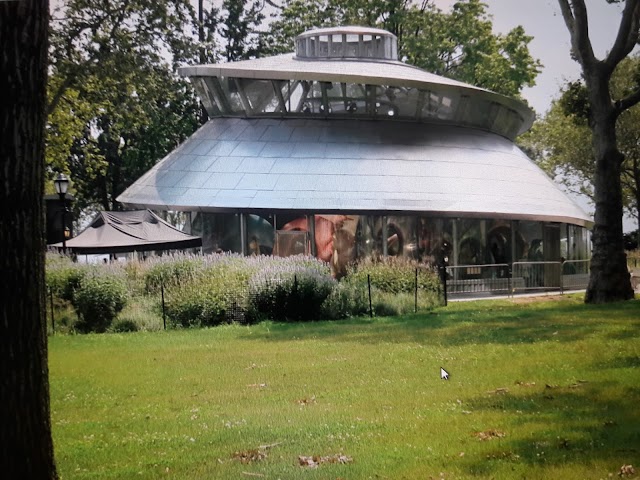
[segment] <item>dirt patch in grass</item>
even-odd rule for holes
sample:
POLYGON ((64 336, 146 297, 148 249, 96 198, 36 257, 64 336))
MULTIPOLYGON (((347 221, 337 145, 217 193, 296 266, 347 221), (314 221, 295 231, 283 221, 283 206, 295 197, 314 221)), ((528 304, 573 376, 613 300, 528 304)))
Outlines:
POLYGON ((546 302, 562 302, 573 301, 573 297, 566 295, 544 295, 546 296, 523 297, 515 297, 511 299, 511 303, 518 304, 528 304, 546 302))
POLYGON ((485 431, 475 432, 473 434, 474 437, 478 438, 478 440, 483 441, 491 440, 497 438, 504 438, 507 434, 499 430, 494 429, 490 429, 485 431))

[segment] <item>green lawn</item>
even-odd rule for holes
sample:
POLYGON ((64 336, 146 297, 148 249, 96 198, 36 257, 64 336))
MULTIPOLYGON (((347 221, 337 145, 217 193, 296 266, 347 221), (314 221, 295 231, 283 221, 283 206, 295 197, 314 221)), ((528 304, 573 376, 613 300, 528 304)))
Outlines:
POLYGON ((640 300, 604 306, 586 306, 574 295, 552 301, 510 300, 458 303, 425 315, 302 324, 267 323, 249 327, 229 326, 200 330, 53 337, 49 340, 53 430, 58 466, 62 479, 90 478, 181 479, 267 478, 272 479, 400 479, 457 478, 598 479, 617 474, 624 463, 640 467, 640 300), (346 464, 326 462, 314 469, 299 465, 299 456, 333 456, 343 453, 346 464), (440 366, 451 372, 450 380, 440 380, 440 366))

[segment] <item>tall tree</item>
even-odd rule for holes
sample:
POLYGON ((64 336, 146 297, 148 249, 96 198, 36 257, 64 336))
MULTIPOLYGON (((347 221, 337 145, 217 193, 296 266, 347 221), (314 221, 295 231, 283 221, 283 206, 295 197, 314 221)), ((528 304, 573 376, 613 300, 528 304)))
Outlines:
POLYGON ((222 11, 217 26, 224 43, 226 61, 234 61, 259 57, 264 47, 261 36, 257 31, 265 17, 262 11, 264 6, 263 2, 247 0, 223 0, 222 11))
POLYGON ((43 169, 47 55, 48 1, 23 0, 16 2, 0 2, 0 72, 0 157, 2 161, 0 172, 0 271, 0 289, 6 301, 0 302, 0 458, 0 471, 4 477, 20 479, 57 479, 53 453, 50 418, 46 326, 44 310, 43 169))
MULTIPOLYGON (((587 196, 593 200, 593 186, 595 171, 595 160, 592 146, 591 113, 587 91, 582 81, 569 83, 563 90, 559 99, 554 101, 548 113, 536 122, 530 132, 519 138, 519 142, 531 155, 545 171, 562 182, 569 191, 587 196)), ((634 105, 619 116, 616 122, 618 146, 624 158, 621 168, 622 193, 623 207, 628 214, 637 218, 639 234, 640 225, 640 105, 634 105)), ((640 56, 631 56, 622 61, 613 73, 610 84, 613 96, 619 98, 635 86, 640 73, 640 56)))
MULTIPOLYGON (((600 303, 630 299, 634 296, 627 267, 624 249, 622 221, 623 209, 621 178, 621 169, 624 158, 618 147, 616 123, 621 114, 640 101, 640 84, 618 100, 612 99, 611 77, 616 68, 631 52, 638 42, 640 23, 640 0, 625 0, 620 22, 614 44, 604 59, 599 59, 595 56, 589 35, 587 10, 584 0, 558 0, 565 23, 571 36, 572 54, 580 64, 588 95, 595 162, 594 181, 595 221, 592 238, 593 244, 590 279, 585 298, 586 303, 600 303)), ((618 0, 607 0, 611 3, 618 3, 618 0)))
POLYGON ((528 45, 532 38, 526 35, 522 27, 516 27, 505 35, 493 34, 491 18, 486 11, 486 5, 479 0, 464 0, 454 3, 450 12, 445 12, 435 6, 434 1, 424 0, 420 5, 408 0, 287 0, 271 26, 267 43, 271 54, 293 51, 293 39, 300 33, 311 28, 353 24, 383 28, 398 36, 399 56, 409 63, 434 73, 453 78, 507 95, 517 96, 524 86, 533 86, 542 65, 530 55, 528 45))
POLYGON ((115 198, 134 180, 193 132, 198 124, 198 101, 189 83, 176 75, 176 67, 188 61, 194 61, 199 51, 195 36, 196 25, 195 13, 188 0, 172 0, 165 2, 146 0, 68 0, 53 14, 51 58, 51 78, 49 84, 49 126, 47 130, 47 162, 49 176, 59 170, 71 174, 77 200, 76 210, 96 208, 110 210, 116 208, 115 198))

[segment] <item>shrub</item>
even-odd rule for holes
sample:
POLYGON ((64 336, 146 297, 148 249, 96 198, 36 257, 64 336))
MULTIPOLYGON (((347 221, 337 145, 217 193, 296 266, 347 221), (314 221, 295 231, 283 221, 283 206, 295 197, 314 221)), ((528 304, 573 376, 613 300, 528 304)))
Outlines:
POLYGON ((331 320, 335 320, 368 314, 368 300, 364 286, 341 281, 335 285, 328 297, 324 301, 321 308, 323 318, 331 320))
POLYGON ((400 310, 393 303, 381 301, 377 301, 377 302, 373 304, 373 311, 376 316, 396 316, 400 314, 400 310))
POLYGON ((119 319, 114 322, 112 329, 113 331, 118 333, 135 332, 139 330, 138 326, 133 320, 127 319, 119 319))
POLYGON ((251 316, 256 319, 267 318, 277 320, 316 320, 322 317, 322 305, 331 293, 336 283, 329 275, 321 273, 316 269, 311 267, 301 267, 293 265, 277 265, 271 268, 267 268, 260 271, 252 277, 249 283, 249 296, 252 309, 251 316))
POLYGON ((204 326, 210 326, 222 324, 226 322, 226 316, 225 299, 216 283, 200 284, 197 288, 183 287, 177 290, 165 303, 165 310, 167 318, 172 325, 181 327, 204 326))
POLYGON ((348 272, 347 281, 355 283, 366 283, 369 274, 372 287, 376 288, 383 292, 392 293, 413 292, 415 288, 415 277, 416 267, 418 271, 418 290, 437 292, 440 284, 438 276, 434 270, 414 260, 397 257, 377 258, 369 258, 350 266, 348 272))
POLYGON ((190 281, 177 288, 172 289, 166 296, 165 309, 166 315, 172 325, 181 327, 204 326, 212 326, 236 320, 244 321, 244 317, 248 306, 246 298, 247 282, 248 273, 243 264, 221 263, 209 267, 201 272, 190 281), (238 314, 242 318, 237 318, 238 314))
POLYGON ((82 332, 103 332, 107 330, 113 321, 126 304, 128 291, 125 281, 117 276, 112 274, 103 273, 98 275, 86 275, 73 295, 73 304, 79 318, 75 328, 82 332))
POLYGON ((72 303, 74 293, 79 287, 89 268, 72 262, 70 258, 59 255, 48 254, 46 258, 45 280, 48 288, 56 297, 72 303))
POLYGON ((163 284, 165 289, 173 287, 180 287, 189 283, 194 279, 204 266, 204 262, 202 257, 196 257, 189 255, 170 255, 162 257, 156 257, 152 260, 148 260, 150 265, 144 274, 145 290, 149 293, 159 293, 163 284))

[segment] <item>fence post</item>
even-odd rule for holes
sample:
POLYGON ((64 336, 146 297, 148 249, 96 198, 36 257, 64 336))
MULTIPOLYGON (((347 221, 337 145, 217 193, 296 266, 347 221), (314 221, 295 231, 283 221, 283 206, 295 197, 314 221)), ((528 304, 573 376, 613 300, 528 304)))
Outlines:
POLYGON ((513 297, 514 293, 513 288, 513 263, 510 263, 508 269, 508 297, 513 297))
POLYGON ((415 273, 415 292, 414 309, 414 313, 417 313, 418 303, 418 269, 416 266, 415 273))
POLYGON ((564 265, 564 261, 562 261, 560 265, 560 275, 559 273, 560 279, 560 292, 562 296, 563 294, 563 279, 564 265))
POLYGON ((443 259, 441 266, 441 279, 443 287, 444 302, 444 306, 448 306, 447 293, 447 279, 446 264, 444 260, 443 259))
POLYGON ((165 331, 166 329, 166 322, 165 303, 164 288, 163 281, 161 281, 161 299, 162 307, 163 327, 165 331))
POLYGON ((56 333, 55 332, 55 327, 54 308, 53 293, 53 289, 51 286, 49 290, 50 296, 50 302, 51 314, 52 330, 52 334, 56 333))
POLYGON ((372 307, 371 288, 370 278, 370 274, 367 275, 368 288, 369 308, 370 318, 374 317, 373 316, 372 307))

